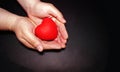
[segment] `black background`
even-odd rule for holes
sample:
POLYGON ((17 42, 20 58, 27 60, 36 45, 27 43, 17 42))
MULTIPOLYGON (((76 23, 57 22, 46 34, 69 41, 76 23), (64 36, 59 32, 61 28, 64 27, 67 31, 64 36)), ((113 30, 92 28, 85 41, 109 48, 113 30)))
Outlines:
MULTIPOLYGON (((0 72, 109 72, 113 70, 113 57, 112 40, 113 42, 112 35, 112 23, 111 19, 112 13, 112 5, 111 7, 112 2, 111 1, 101 0, 72 0, 74 1, 68 0, 42 0, 48 2, 49 2, 53 4, 62 12, 64 16, 67 21, 66 26, 69 36, 67 46, 65 50, 55 51, 46 51, 42 53, 39 53, 35 51, 30 50, 19 42, 14 33, 9 31, 0 31, 0 58, 0 62, 1 70, 0 72)), ((26 14, 20 5, 14 0, 0 0, 0 6, 5 9, 6 9, 11 12, 22 16, 26 16, 26 14)))

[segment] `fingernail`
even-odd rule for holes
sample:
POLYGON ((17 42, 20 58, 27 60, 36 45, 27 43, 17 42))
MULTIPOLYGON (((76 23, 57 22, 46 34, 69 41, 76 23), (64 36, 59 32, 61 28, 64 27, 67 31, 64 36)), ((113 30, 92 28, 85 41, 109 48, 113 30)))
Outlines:
POLYGON ((37 48, 38 51, 41 52, 43 51, 43 49, 41 45, 40 44, 37 48))
POLYGON ((66 21, 67 20, 63 19, 63 22, 66 23, 66 21))

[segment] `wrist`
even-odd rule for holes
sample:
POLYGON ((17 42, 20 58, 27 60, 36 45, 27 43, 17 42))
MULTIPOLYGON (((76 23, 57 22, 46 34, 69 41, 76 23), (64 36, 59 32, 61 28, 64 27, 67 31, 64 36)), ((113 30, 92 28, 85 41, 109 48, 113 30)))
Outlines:
POLYGON ((41 1, 39 0, 17 0, 19 4, 23 7, 23 9, 27 12, 37 3, 41 1))
POLYGON ((0 30, 12 30, 13 26, 15 25, 16 19, 20 17, 21 16, 19 16, 8 11, 4 9, 0 8, 0 30))
POLYGON ((20 16, 14 16, 14 21, 10 24, 8 29, 11 31, 15 31, 16 25, 19 23, 20 19, 24 18, 20 16))

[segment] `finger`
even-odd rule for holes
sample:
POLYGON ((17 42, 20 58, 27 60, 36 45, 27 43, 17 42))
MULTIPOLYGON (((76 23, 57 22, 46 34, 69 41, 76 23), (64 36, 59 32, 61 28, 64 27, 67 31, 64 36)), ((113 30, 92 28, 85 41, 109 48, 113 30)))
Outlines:
POLYGON ((65 44, 66 44, 67 40, 62 38, 61 37, 61 42, 65 44))
POLYGON ((59 31, 58 34, 58 35, 56 39, 54 40, 57 42, 60 44, 61 44, 60 35, 59 31))
POLYGON ((60 22, 53 17, 51 18, 54 20, 58 27, 58 30, 63 38, 64 39, 68 39, 68 34, 64 24, 60 22))
POLYGON ((61 34, 61 35, 64 39, 68 39, 68 34, 66 29, 64 25, 62 24, 60 25, 59 26, 59 30, 61 34))
POLYGON ((30 48, 34 49, 34 47, 24 39, 22 38, 18 39, 26 46, 30 48))
POLYGON ((63 38, 62 38, 60 33, 58 31, 58 35, 56 39, 55 38, 56 43, 57 41, 61 46, 63 49, 65 47, 65 43, 63 42, 63 38))
POLYGON ((60 32, 58 34, 59 36, 58 37, 60 41, 59 42, 63 44, 67 43, 66 42, 66 39, 63 38, 60 32))
POLYGON ((41 23, 42 21, 43 20, 38 17, 33 16, 29 15, 30 20, 29 18, 29 20, 33 23, 31 24, 34 24, 35 27, 41 23))
POLYGON ((61 49, 61 45, 58 43, 54 41, 49 42, 45 41, 42 42, 44 49, 48 50, 53 49, 61 49))
POLYGON ((40 39, 37 38, 33 33, 27 32, 27 33, 23 35, 25 35, 24 38, 26 41, 39 51, 41 52, 43 49, 42 44, 40 40, 40 39))
POLYGON ((63 16, 62 14, 55 6, 51 5, 51 11, 50 9, 49 14, 58 19, 60 22, 65 23, 66 23, 66 21, 63 16))
POLYGON ((60 35, 59 39, 60 39, 62 49, 63 48, 67 47, 66 46, 65 43, 66 45, 66 39, 62 39, 64 38, 60 35))

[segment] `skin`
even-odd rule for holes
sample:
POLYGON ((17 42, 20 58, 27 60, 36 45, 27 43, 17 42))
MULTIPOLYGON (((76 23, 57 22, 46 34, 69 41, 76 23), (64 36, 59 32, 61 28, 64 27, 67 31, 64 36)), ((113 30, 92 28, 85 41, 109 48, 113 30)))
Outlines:
POLYGON ((23 43, 23 44, 29 48, 35 49, 41 52, 41 51, 45 50, 54 49, 59 49, 64 48, 66 47, 66 43, 68 38, 68 35, 64 24, 66 23, 65 19, 63 17, 62 13, 53 5, 49 3, 42 2, 38 0, 18 0, 18 1, 20 4, 25 10, 28 15, 28 17, 25 17, 19 16, 9 12, 8 11, 1 8, 0 9, 0 30, 9 30, 15 32, 16 35, 19 41, 23 43), (58 35, 56 39, 52 41, 43 41, 36 37, 34 33, 34 30, 37 25, 41 23, 42 19, 43 18, 45 17, 52 17, 52 19, 56 22, 58 29, 58 35))

